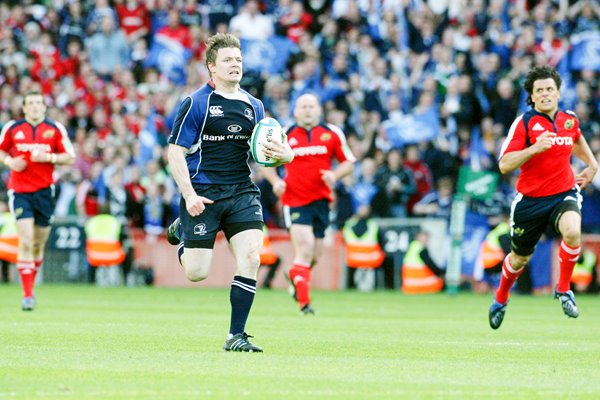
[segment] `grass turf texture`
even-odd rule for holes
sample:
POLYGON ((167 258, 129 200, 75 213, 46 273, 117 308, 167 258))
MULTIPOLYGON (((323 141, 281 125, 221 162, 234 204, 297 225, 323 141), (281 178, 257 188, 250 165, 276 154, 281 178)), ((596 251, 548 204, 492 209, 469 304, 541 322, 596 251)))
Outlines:
POLYGON ((565 318, 559 304, 548 295, 537 297, 512 296, 502 328, 493 332, 486 319, 491 295, 461 294, 452 298, 446 295, 408 296, 397 293, 315 292, 314 299, 318 316, 300 316, 287 292, 259 290, 247 329, 265 350, 264 354, 228 353, 221 350, 229 324, 229 290, 210 289, 101 288, 78 286, 42 286, 37 289, 38 305, 34 312, 20 311, 20 289, 13 285, 0 287, 0 399, 163 399, 218 398, 288 399, 337 398, 343 399, 432 398, 478 399, 501 398, 544 399, 553 398, 600 399, 600 297, 579 295, 577 299, 582 315, 576 320, 565 318))

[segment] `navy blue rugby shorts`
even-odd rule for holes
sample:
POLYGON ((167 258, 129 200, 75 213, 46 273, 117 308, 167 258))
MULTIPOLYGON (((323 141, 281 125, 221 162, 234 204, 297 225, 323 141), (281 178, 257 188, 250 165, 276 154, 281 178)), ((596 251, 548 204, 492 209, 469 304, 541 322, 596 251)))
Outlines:
POLYGON ((325 231, 329 224, 329 201, 325 199, 318 200, 303 206, 297 207, 284 206, 283 211, 286 228, 290 228, 292 224, 309 225, 313 227, 313 231, 316 238, 323 238, 325 235, 325 231))
POLYGON ((53 220, 53 216, 55 205, 55 188, 52 184, 50 187, 39 190, 35 192, 27 193, 18 193, 11 190, 8 192, 9 198, 9 206, 16 219, 34 218, 34 225, 42 227, 46 227, 50 226, 53 220))
POLYGON ((195 188, 198 195, 214 200, 214 204, 207 204, 205 210, 198 216, 194 217, 190 216, 186 208, 185 201, 182 197, 180 203, 180 216, 182 237, 185 248, 213 248, 217 234, 220 230, 224 231, 227 241, 236 234, 245 230, 254 229, 262 230, 264 224, 260 199, 260 192, 254 183, 250 183, 223 185, 202 185, 195 188))
POLYGON ((548 230, 552 233, 560 235, 558 224, 563 213, 567 211, 574 211, 581 214, 581 210, 582 196, 580 195, 578 186, 568 191, 551 196, 539 197, 528 197, 518 193, 513 202, 511 208, 511 239, 512 249, 515 253, 523 256, 527 256, 532 254, 542 234, 548 230))

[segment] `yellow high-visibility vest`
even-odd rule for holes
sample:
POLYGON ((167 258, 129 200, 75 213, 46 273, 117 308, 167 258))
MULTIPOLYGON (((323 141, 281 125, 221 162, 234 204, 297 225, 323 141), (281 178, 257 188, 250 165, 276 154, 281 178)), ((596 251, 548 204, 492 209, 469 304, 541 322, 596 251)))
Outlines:
POLYGON ((101 214, 93 217, 85 223, 86 243, 86 250, 88 263, 95 267, 105 267, 117 265, 123 262, 127 258, 120 242, 121 224, 117 218, 111 215, 105 214, 101 214))
POLYGON ((404 262, 402 268, 402 291, 407 294, 418 294, 435 293, 441 291, 444 285, 443 279, 435 275, 427 266, 419 254, 424 248, 424 244, 417 240, 413 240, 410 244, 406 254, 404 258, 404 262))
POLYGON ((588 285, 591 283, 593 275, 593 270, 596 266, 597 262, 597 258, 594 252, 588 251, 584 251, 582 255, 583 256, 581 262, 578 261, 575 265, 571 279, 572 283, 584 285, 588 285))
POLYGON ((343 236, 346 247, 345 248, 346 252, 345 261, 347 266, 351 268, 376 268, 380 267, 385 257, 385 255, 380 246, 377 239, 379 229, 376 223, 370 220, 367 221, 367 230, 359 238, 352 229, 359 220, 355 218, 351 218, 345 224, 343 230, 343 236))
POLYGON ((484 269, 492 268, 502 261, 506 255, 500 244, 499 237, 510 232, 510 227, 508 223, 502 222, 496 226, 493 230, 489 232, 481 246, 480 250, 482 262, 484 269))
POLYGON ((15 220, 13 216, 10 212, 0 213, 0 259, 13 263, 17 262, 19 240, 18 239, 15 220))

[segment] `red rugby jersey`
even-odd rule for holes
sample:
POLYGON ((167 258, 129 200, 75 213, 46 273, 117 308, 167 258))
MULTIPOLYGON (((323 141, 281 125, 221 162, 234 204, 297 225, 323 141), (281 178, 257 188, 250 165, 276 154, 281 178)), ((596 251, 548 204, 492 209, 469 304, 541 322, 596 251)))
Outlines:
POLYGON ((294 159, 291 163, 285 164, 285 173, 286 190, 282 196, 282 203, 287 206, 296 207, 305 205, 317 200, 326 199, 332 202, 332 193, 321 177, 321 170, 331 170, 334 158, 339 162, 350 161, 354 162, 355 158, 348 146, 343 132, 337 127, 330 124, 323 123, 314 127, 309 131, 296 125, 287 130, 288 142, 294 153, 294 159))
POLYGON ((578 119, 572 111, 558 110, 553 120, 545 114, 530 110, 516 119, 511 126, 507 137, 502 146, 499 159, 506 153, 522 150, 534 143, 539 135, 546 131, 556 132, 557 136, 551 148, 545 152, 535 155, 521 166, 521 170, 516 189, 525 196, 540 197, 552 195, 567 191, 575 186, 575 176, 570 164, 570 160, 574 144, 581 135, 578 119))
POLYGON ((57 153, 68 153, 74 156, 74 151, 65 128, 62 124, 46 119, 35 127, 24 119, 16 121, 9 121, 3 128, 0 134, 0 149, 13 157, 23 156, 27 163, 25 170, 18 172, 11 170, 8 187, 18 193, 30 193, 51 186, 54 182, 53 174, 54 170, 54 163, 30 162, 31 152, 35 150, 42 152, 57 153))

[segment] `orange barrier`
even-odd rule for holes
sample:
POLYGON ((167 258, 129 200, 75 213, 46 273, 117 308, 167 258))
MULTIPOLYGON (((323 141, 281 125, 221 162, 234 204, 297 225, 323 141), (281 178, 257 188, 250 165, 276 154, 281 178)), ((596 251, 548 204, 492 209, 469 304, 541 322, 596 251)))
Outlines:
MULTIPOLYGON (((135 260, 138 265, 152 267, 154 272, 154 286, 169 287, 192 287, 196 286, 211 287, 229 287, 235 272, 235 260, 228 247, 224 236, 221 232, 216 240, 211 270, 208 278, 204 282, 196 283, 188 281, 177 259, 177 247, 169 244, 164 236, 154 237, 146 235, 144 231, 139 229, 132 232, 135 260)), ((325 237, 323 256, 313 270, 311 281, 311 287, 317 289, 336 290, 340 289, 341 280, 340 276, 343 265, 343 248, 341 234, 337 232, 325 237)), ((282 273, 291 266, 294 252, 287 231, 282 229, 269 229, 272 249, 278 254, 282 261, 272 285, 273 288, 287 288, 287 282, 282 273)), ((258 280, 259 284, 263 280, 266 268, 260 267, 258 280)))

